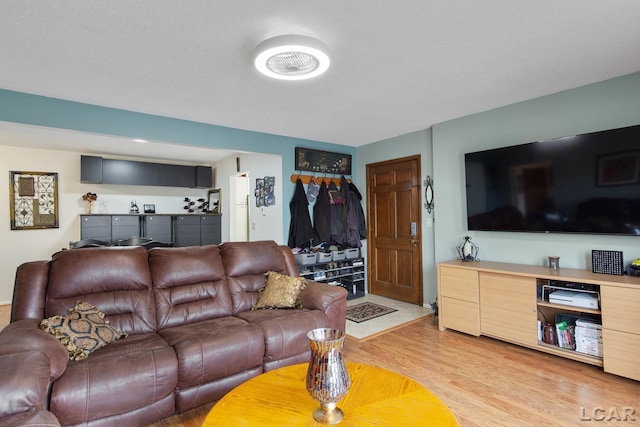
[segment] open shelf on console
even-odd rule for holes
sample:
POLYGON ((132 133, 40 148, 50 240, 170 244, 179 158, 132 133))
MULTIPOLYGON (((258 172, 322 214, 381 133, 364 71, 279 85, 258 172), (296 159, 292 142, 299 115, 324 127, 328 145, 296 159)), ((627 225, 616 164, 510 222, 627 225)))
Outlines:
POLYGON ((547 307, 565 311, 579 312, 588 314, 601 315, 601 309, 593 309, 564 305, 553 303, 547 302, 549 301, 538 300, 536 304, 540 307, 547 307))
POLYGON ((603 366, 603 358, 600 356, 595 356, 584 353, 579 352, 575 350, 563 348, 559 347, 555 345, 548 344, 542 341, 538 341, 538 346, 540 350, 548 353, 566 357, 586 363, 598 366, 603 366))

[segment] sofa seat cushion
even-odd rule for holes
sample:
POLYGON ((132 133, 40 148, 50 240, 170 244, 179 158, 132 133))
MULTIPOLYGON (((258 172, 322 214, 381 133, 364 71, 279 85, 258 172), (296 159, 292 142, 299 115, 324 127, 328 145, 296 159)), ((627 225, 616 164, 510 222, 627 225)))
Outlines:
POLYGON ((264 352, 264 340, 261 329, 257 326, 231 316, 178 326, 158 332, 174 349, 178 359, 178 388, 181 389, 203 384, 254 368, 262 366, 262 359, 264 352))
POLYGON ((50 410, 56 414, 62 425, 72 425, 137 410, 155 404, 173 393, 177 382, 177 360, 172 348, 156 333, 129 336, 94 352, 89 358, 79 361, 70 361, 64 374, 52 386, 50 410))
POLYGON ((324 312, 317 310, 307 310, 273 309, 271 310, 254 310, 237 313, 235 316, 255 325, 259 326, 264 336, 265 345, 264 360, 265 371, 295 363, 300 363, 308 360, 310 349, 307 333, 312 329, 329 327, 329 320, 324 312))

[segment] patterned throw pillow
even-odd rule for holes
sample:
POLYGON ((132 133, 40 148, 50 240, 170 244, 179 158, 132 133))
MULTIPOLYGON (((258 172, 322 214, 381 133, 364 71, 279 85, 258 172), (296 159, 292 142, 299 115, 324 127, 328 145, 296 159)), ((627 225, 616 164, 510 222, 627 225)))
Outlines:
POLYGON ((81 360, 87 358, 90 353, 128 335, 118 331, 109 324, 108 320, 104 320, 105 314, 94 306, 88 303, 77 301, 74 307, 68 310, 69 314, 65 316, 58 315, 42 320, 40 324, 40 328, 50 333, 62 343, 68 351, 70 360, 81 360))
POLYGON ((302 308, 302 304, 299 297, 301 292, 306 286, 305 278, 288 276, 276 272, 270 271, 265 274, 265 283, 259 292, 259 296, 258 300, 252 309, 298 308, 302 308))

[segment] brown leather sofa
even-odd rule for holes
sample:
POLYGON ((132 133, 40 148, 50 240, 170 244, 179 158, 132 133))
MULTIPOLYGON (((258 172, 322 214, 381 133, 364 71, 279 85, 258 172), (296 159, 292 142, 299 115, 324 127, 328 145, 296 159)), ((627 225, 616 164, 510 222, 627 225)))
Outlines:
POLYGON ((64 250, 53 255, 51 260, 26 263, 17 268, 12 310, 12 323, 0 333, 0 425, 143 426, 173 414, 216 401, 235 386, 266 371, 309 360, 308 330, 321 327, 345 329, 347 291, 338 287, 309 281, 301 294, 303 309, 272 309, 252 310, 264 281, 264 273, 270 270, 297 277, 297 266, 289 248, 269 241, 257 242, 231 242, 220 245, 174 248, 111 247, 64 250), (42 319, 64 313, 79 300, 92 304, 105 313, 112 327, 129 335, 92 353, 84 360, 70 360, 67 350, 50 334, 38 328, 42 319))

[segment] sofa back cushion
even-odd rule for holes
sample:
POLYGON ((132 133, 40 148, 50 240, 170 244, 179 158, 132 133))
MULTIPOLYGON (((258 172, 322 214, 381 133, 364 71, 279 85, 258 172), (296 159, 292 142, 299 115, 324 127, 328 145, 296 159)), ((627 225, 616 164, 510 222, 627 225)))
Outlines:
POLYGON ((250 310, 258 300, 258 293, 265 282, 265 272, 274 271, 282 274, 294 276, 298 275, 297 267, 289 248, 281 246, 272 241, 259 241, 257 242, 226 242, 220 245, 220 249, 233 304, 233 313, 250 310))
POLYGON ((149 262, 156 302, 157 322, 159 330, 167 328, 230 315, 232 311, 231 299, 219 248, 213 245, 173 248, 154 248, 149 251, 149 262))
POLYGON ((50 265, 45 316, 63 315, 79 301, 90 303, 106 314, 106 318, 113 327, 120 331, 131 335, 152 332, 156 329, 155 308, 146 248, 138 247, 102 247, 100 248, 86 248, 60 251, 53 255, 50 265))

